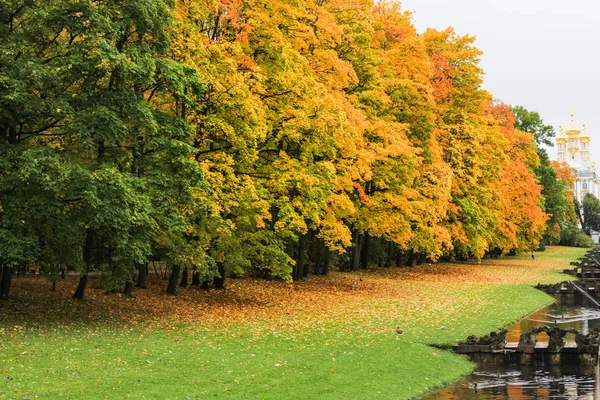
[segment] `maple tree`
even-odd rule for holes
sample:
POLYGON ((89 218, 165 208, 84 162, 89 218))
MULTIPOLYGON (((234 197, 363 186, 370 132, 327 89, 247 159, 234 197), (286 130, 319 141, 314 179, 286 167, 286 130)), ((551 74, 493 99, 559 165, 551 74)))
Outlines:
POLYGON ((500 172, 498 189, 502 200, 499 216, 500 242, 495 244, 505 251, 515 250, 519 251, 536 249, 546 227, 547 214, 542 209, 542 188, 537 181, 533 170, 539 166, 539 159, 535 151, 535 145, 532 140, 531 134, 519 131, 514 129, 514 117, 510 109, 504 105, 495 105, 493 110, 496 114, 496 120, 502 124, 504 135, 507 139, 505 151, 509 159, 500 172))

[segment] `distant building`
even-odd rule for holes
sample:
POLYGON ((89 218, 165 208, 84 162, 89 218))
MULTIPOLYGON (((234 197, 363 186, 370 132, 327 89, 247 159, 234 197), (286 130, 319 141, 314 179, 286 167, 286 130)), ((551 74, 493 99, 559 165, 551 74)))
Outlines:
POLYGON ((590 137, 587 133, 585 123, 582 130, 575 125, 574 118, 574 114, 571 114, 571 125, 567 128, 563 130, 562 123, 560 127, 560 133, 556 139, 558 152, 558 161, 564 161, 574 170, 576 177, 575 184, 571 189, 579 202, 581 202, 586 193, 591 193, 598 198, 599 182, 595 162, 591 162, 590 151, 590 137))

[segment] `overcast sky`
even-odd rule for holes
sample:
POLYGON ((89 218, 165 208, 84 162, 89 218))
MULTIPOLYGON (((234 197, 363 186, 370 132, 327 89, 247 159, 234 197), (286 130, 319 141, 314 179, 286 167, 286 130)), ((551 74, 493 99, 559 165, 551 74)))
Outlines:
MULTIPOLYGON (((558 126, 561 121, 565 127, 569 125, 572 109, 578 126, 585 122, 592 141, 592 159, 600 164, 600 111, 598 104, 600 97, 600 2, 591 0, 401 0, 402 9, 412 11, 416 27, 421 32, 430 26, 441 30, 452 25, 459 34, 469 34, 477 37, 475 44, 483 53, 481 65, 486 73, 484 87, 498 99, 510 105, 522 105, 531 111, 538 111, 546 123, 554 126, 558 135, 558 126)), ((548 150, 551 158, 556 159, 556 147, 548 150)))

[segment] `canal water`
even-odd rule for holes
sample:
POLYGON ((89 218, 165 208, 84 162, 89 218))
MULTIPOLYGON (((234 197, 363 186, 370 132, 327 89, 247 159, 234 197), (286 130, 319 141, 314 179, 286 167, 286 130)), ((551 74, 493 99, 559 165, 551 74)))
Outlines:
MULTIPOLYGON (((539 363, 531 365, 523 366, 517 364, 500 366, 482 365, 470 375, 437 393, 424 397, 423 400, 467 400, 471 399, 488 400, 510 399, 514 400, 537 399, 600 399, 600 381, 597 385, 596 369, 592 367, 581 367, 577 365, 563 365, 559 367, 539 363), (477 391, 473 388, 477 385, 477 391)), ((574 328, 586 335, 593 328, 600 328, 600 311, 579 294, 558 295, 556 302, 532 314, 509 329, 506 338, 507 342, 518 342, 521 333, 543 325, 551 326, 555 323, 562 328, 574 328)), ((538 336, 538 342, 548 342, 548 336, 543 333, 538 336)), ((574 341, 574 335, 567 334, 565 342, 574 341)))

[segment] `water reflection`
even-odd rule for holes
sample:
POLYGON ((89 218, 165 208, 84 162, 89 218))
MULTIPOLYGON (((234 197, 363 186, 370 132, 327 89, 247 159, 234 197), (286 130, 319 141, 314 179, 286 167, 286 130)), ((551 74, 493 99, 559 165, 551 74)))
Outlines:
MULTIPOLYGON (((576 364, 569 365, 553 366, 537 363, 532 365, 523 366, 519 365, 482 365, 469 376, 436 394, 425 396, 425 400, 439 399, 444 400, 483 399, 487 400, 506 399, 522 400, 527 399, 600 399, 600 389, 595 391, 598 368, 582 367, 576 364), (476 383, 477 391, 473 390, 476 383)), ((551 325, 556 324, 562 328, 574 328, 586 335, 593 328, 600 328, 600 310, 589 303, 589 301, 578 294, 556 295, 558 301, 538 311, 516 324, 507 331, 506 342, 518 342, 521 333, 543 325, 551 325)), ((543 333, 538 336, 538 342, 548 342, 548 336, 543 333)), ((568 334, 564 341, 574 341, 574 335, 568 334)))
POLYGON ((483 399, 487 400, 506 399, 516 400, 535 399, 594 399, 595 377, 594 371, 582 371, 575 365, 558 367, 532 366, 494 366, 482 367, 466 378, 436 394, 425 397, 426 400, 454 400, 483 399), (473 389, 476 383, 478 388, 477 392, 473 389))
MULTIPOLYGON (((506 342, 518 342, 521 334, 534 328, 546 325, 552 325, 556 323, 560 328, 574 328, 584 334, 589 333, 590 329, 596 328, 600 329, 600 309, 597 308, 590 304, 588 300, 577 294, 570 294, 566 295, 556 295, 558 301, 532 314, 511 327, 507 333, 506 342)), ((547 342, 549 337, 543 333, 538 336, 538 342, 547 342)), ((574 334, 568 334, 564 341, 574 341, 574 334)))

